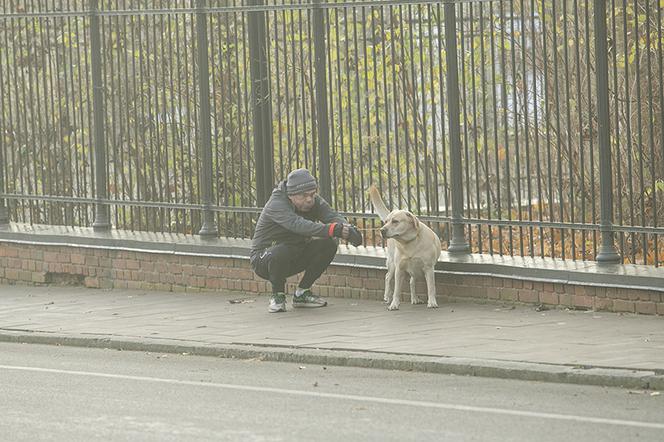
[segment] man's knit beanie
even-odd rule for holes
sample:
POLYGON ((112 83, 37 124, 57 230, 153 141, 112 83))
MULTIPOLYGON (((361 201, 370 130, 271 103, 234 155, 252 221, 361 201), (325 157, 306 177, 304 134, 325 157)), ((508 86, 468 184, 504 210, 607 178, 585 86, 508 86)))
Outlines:
POLYGON ((288 174, 286 183, 288 196, 317 189, 317 184, 316 180, 307 169, 301 168, 293 171, 288 174))

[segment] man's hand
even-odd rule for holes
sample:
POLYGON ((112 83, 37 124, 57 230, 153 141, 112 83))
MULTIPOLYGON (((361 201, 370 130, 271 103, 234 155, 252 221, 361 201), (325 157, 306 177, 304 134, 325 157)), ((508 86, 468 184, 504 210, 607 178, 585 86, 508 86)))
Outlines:
POLYGON ((357 227, 347 223, 336 223, 332 229, 332 236, 344 239, 351 243, 352 245, 357 246, 361 245, 363 241, 362 235, 361 234, 357 227))
POLYGON ((363 243, 363 238, 358 228, 352 225, 348 224, 348 236, 344 239, 347 239, 352 245, 357 247, 363 243))

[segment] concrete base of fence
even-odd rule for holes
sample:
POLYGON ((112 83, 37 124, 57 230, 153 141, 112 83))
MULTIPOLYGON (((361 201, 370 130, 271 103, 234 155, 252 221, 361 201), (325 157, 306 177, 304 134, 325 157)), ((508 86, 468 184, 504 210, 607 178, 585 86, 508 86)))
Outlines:
MULTIPOLYGON (((235 291, 247 293, 269 293, 269 284, 255 275, 249 265, 249 241, 223 238, 205 239, 196 236, 120 231, 96 233, 93 229, 52 226, 33 226, 21 224, 10 224, 0 230, 0 283, 55 284, 78 285, 94 288, 122 288, 173 291, 235 291)), ((555 307, 664 315, 664 269, 637 265, 603 265, 593 262, 470 254, 461 257, 443 252, 436 271, 437 291, 440 302, 462 299, 482 302, 522 303, 555 307)), ((316 290, 321 296, 382 300, 384 287, 385 259, 382 248, 341 246, 334 262, 316 283, 316 290)), ((418 293, 424 298, 426 291, 424 280, 417 284, 418 293)), ((294 289, 298 279, 298 275, 289 279, 289 289, 294 289)), ((405 291, 402 299, 410 299, 405 291)))

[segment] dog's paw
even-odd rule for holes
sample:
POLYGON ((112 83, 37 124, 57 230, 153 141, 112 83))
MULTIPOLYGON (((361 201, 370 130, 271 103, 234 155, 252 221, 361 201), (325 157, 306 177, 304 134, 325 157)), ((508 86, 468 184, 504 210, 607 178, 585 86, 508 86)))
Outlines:
POLYGON ((438 308, 438 306, 437 302, 433 301, 435 302, 430 302, 427 304, 427 308, 438 308))
POLYGON ((388 310, 391 311, 398 310, 400 305, 392 303, 388 306, 388 310))
POLYGON ((389 304, 391 303, 391 299, 387 298, 384 298, 383 301, 384 304, 389 304))
POLYGON ((424 302, 418 297, 413 297, 415 298, 411 298, 411 304, 415 305, 417 304, 421 304, 424 302))

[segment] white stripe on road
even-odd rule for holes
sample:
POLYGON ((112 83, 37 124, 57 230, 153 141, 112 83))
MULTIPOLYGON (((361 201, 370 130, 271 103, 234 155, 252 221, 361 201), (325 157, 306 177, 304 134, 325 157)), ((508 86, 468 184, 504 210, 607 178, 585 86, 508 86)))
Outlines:
POLYGON ((498 414, 525 417, 549 419, 587 423, 603 424, 655 429, 664 429, 664 423, 659 423, 569 415, 486 407, 482 407, 443 403, 374 397, 370 396, 340 394, 287 389, 195 381, 139 376, 93 372, 18 366, 0 365, 0 369, 20 371, 65 374, 69 375, 141 381, 202 387, 269 393, 283 394, 312 397, 377 403, 382 404, 397 405, 470 412, 498 414))

